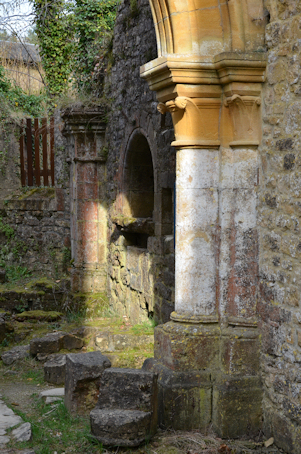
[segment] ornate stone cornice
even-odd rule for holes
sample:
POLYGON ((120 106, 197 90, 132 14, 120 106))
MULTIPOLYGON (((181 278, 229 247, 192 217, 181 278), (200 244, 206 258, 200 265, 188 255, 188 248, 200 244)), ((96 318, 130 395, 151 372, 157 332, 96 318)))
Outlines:
POLYGON ((262 83, 265 79, 266 57, 265 53, 261 52, 251 53, 241 53, 225 52, 211 58, 193 57, 193 58, 181 55, 170 55, 166 57, 161 57, 146 64, 140 68, 140 74, 142 78, 148 81, 150 89, 157 92, 158 101, 164 102, 177 96, 177 87, 180 85, 192 86, 207 85, 224 85, 235 82, 248 83, 262 83))

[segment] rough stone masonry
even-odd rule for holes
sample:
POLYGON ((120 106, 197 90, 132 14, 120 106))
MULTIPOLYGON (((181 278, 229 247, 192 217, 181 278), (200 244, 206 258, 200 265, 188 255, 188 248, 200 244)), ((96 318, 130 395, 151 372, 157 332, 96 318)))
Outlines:
POLYGON ((108 289, 112 306, 135 321, 140 321, 151 315, 164 324, 157 327, 155 337, 155 359, 150 366, 159 374, 159 423, 166 427, 193 429, 205 428, 211 423, 220 435, 233 437, 263 431, 268 436, 273 436, 278 446, 290 453, 300 453, 300 362, 301 330, 300 293, 300 159, 299 154, 301 125, 300 76, 301 6, 295 0, 194 0, 173 1, 169 0, 137 0, 137 9, 133 10, 131 1, 123 0, 119 8, 112 51, 113 63, 105 83, 105 93, 113 101, 107 122, 91 135, 84 127, 74 130, 75 116, 69 116, 69 151, 74 189, 82 191, 78 198, 74 191, 71 228, 76 271, 73 277, 74 289, 86 291, 101 286, 108 289))

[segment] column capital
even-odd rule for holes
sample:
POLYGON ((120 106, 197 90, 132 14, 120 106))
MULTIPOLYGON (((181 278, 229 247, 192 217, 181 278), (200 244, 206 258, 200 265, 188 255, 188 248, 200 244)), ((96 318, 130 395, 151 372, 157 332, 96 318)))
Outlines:
POLYGON ((220 144, 218 128, 218 122, 221 103, 221 98, 190 98, 183 96, 179 96, 174 99, 167 102, 158 104, 158 111, 162 114, 168 111, 171 113, 175 131, 175 141, 171 143, 173 147, 192 148, 218 148, 220 144))

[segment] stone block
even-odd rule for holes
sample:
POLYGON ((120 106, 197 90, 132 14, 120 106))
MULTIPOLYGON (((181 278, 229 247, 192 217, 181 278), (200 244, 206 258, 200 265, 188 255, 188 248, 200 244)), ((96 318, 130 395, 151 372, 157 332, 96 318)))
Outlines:
POLYGON ((136 410, 102 409, 93 409, 90 414, 91 430, 94 437, 104 445, 131 447, 135 447, 146 441, 151 437, 150 428, 151 413, 136 410))
POLYGON ((65 334, 67 333, 60 332, 56 333, 52 333, 40 338, 33 339, 30 343, 30 354, 34 356, 40 353, 47 353, 45 354, 55 353, 59 352, 63 347, 63 342, 65 334))
POLYGON ((156 416, 157 400, 157 373, 136 369, 130 369, 112 368, 104 371, 101 377, 98 402, 96 407, 100 409, 110 408, 111 409, 117 409, 134 410, 138 409, 145 412, 153 412, 156 416))
POLYGON ((228 375, 220 375, 217 379, 213 387, 213 397, 212 404, 213 408, 212 421, 215 432, 222 438, 236 438, 245 435, 251 436, 257 434, 262 428, 262 400, 263 392, 261 383, 259 377, 240 377, 233 378, 228 375))
POLYGON ((84 341, 78 337, 74 335, 70 334, 68 334, 64 336, 63 341, 63 348, 68 349, 66 350, 78 349, 82 348, 84 345, 84 341))
POLYGON ((6 365, 10 365, 14 363, 14 362, 24 358, 29 357, 29 350, 30 346, 29 345, 25 345, 23 346, 17 346, 12 349, 1 354, 1 358, 4 364, 6 365))
POLYGON ((52 358, 44 364, 44 380, 47 382, 55 384, 64 384, 65 380, 66 360, 66 355, 56 355, 56 356, 52 358))
POLYGON ((155 359, 165 366, 175 371, 192 370, 219 369, 220 333, 218 327, 214 327, 202 325, 188 325, 171 322, 169 322, 164 325, 157 326, 155 329, 155 342, 154 347, 155 359))
POLYGON ((202 371, 178 372, 173 371, 163 366, 159 366, 153 363, 146 363, 145 368, 152 368, 159 373, 158 386, 158 410, 159 426, 163 428, 172 428, 175 430, 207 430, 211 422, 212 400, 212 384, 210 380, 210 373, 202 371))
POLYGON ((236 338, 234 335, 230 337, 222 337, 221 342, 221 360, 224 373, 229 374, 254 376, 258 375, 260 366, 260 345, 258 337, 254 339, 236 338))
POLYGON ((65 390, 65 405, 70 412, 82 414, 86 414, 96 405, 99 392, 100 378, 105 369, 109 368, 111 364, 108 358, 99 352, 88 352, 90 353, 71 354, 66 355, 66 367, 65 390))

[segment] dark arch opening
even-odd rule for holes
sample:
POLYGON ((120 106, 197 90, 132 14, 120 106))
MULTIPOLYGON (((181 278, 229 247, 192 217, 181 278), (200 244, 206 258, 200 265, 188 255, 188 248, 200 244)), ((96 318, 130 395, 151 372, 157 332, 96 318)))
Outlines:
POLYGON ((152 156, 150 148, 147 140, 143 134, 137 132, 131 141, 127 153, 124 172, 124 190, 127 201, 127 209, 125 214, 137 218, 153 218, 154 202, 154 174, 152 156))

